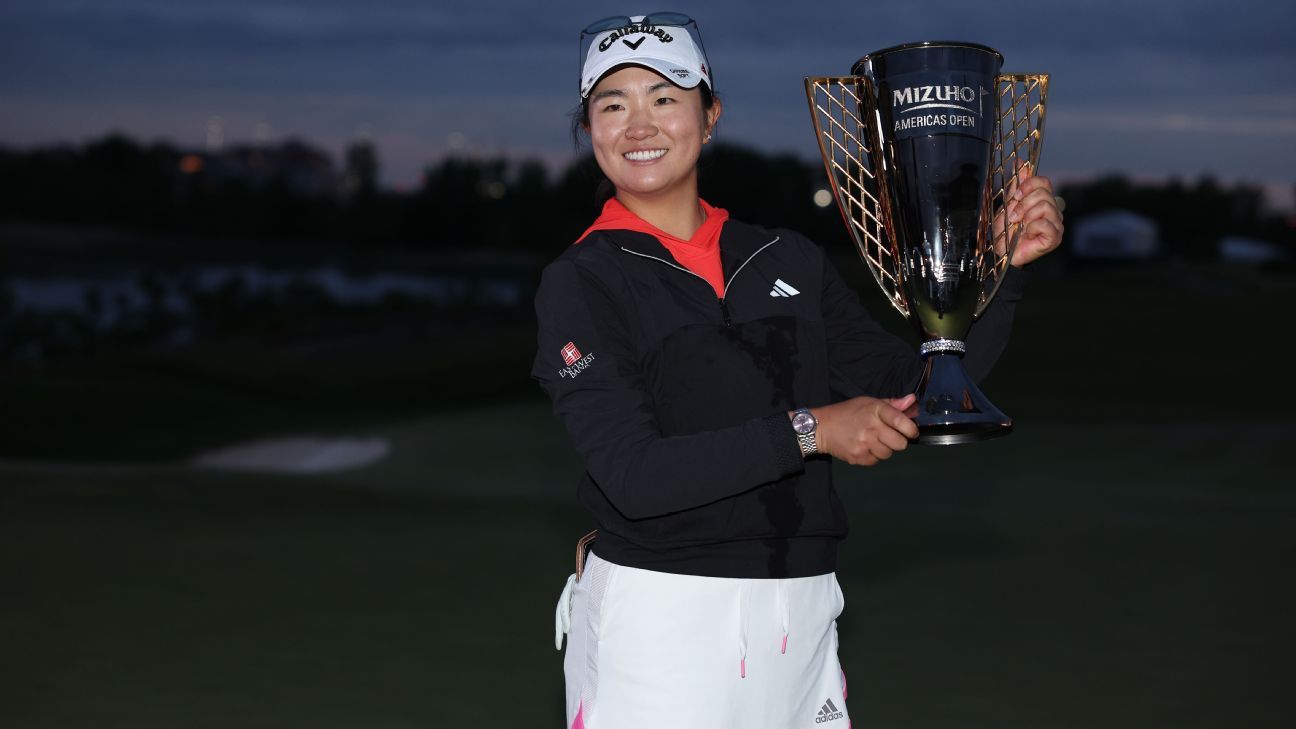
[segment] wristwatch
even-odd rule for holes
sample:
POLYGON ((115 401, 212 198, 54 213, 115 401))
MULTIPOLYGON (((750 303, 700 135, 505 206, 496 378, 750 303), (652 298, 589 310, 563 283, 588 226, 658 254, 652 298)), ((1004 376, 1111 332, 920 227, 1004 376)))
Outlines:
POLYGON ((801 408, 793 412, 792 419, 792 425, 797 437, 803 457, 807 457, 818 452, 816 439, 817 419, 809 409, 801 408))

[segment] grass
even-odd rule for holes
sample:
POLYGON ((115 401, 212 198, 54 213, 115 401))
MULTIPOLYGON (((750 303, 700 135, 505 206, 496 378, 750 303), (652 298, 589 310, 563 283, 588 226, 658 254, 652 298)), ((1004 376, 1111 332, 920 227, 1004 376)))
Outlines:
POLYGON ((508 686, 504 726, 543 726, 561 700, 561 686, 552 666, 537 660, 551 621, 552 584, 562 576, 564 547, 542 512, 506 504, 422 503, 256 482, 159 504, 150 485, 130 496, 118 492, 100 507, 25 518, 23 528, 6 525, 6 572, 12 579, 3 618, 7 640, 0 720, 6 727, 379 727, 450 726, 480 716, 484 706, 499 706, 483 692, 508 686), (510 555, 548 553, 549 559, 520 572, 510 555), (479 548, 486 524, 494 535, 487 549, 479 548))
POLYGON ((866 472, 842 472, 839 486, 850 503, 855 534, 843 552, 848 598, 857 597, 843 623, 845 663, 862 679, 852 697, 853 716, 860 725, 887 727, 1175 727, 1282 726, 1292 716, 1287 691, 1296 636, 1288 616, 1296 605, 1296 588, 1283 576, 1296 553, 1292 530, 1296 498, 1290 486, 1292 423, 1262 438, 1222 423, 1216 427, 1114 426, 1103 433, 1087 426, 1044 425, 974 449, 923 450, 891 465, 879 484, 866 472))
MULTIPOLYGON (((0 666, 0 725, 7 727, 284 727, 559 726, 562 664, 552 644, 552 604, 570 567, 572 544, 589 522, 570 497, 577 466, 542 404, 515 404, 397 424, 387 431, 397 444, 395 459, 361 471, 309 478, 231 475, 171 466, 0 466, 0 629, 8 639, 0 666), (457 443, 452 434, 494 425, 492 442, 457 443)), ((882 727, 1280 727, 1289 722, 1296 591, 1290 579, 1296 497, 1290 486, 1292 423, 1258 438, 1230 426, 1112 427, 1043 425, 976 447, 919 449, 875 469, 838 469, 839 484, 854 524, 839 567, 849 607, 841 622, 842 658, 851 686, 850 711, 856 725, 882 727)))
MULTIPOLYGON (((448 461, 435 483, 420 458, 444 457, 457 450, 445 436, 456 424, 451 418, 396 426, 391 435, 403 447, 414 437, 432 445, 428 451, 400 448, 410 459, 333 477, 274 477, 219 474, 174 466, 0 465, 0 632, 8 638, 0 665, 0 725, 7 727, 355 727, 447 726, 478 719, 487 706, 503 726, 542 726, 561 713, 561 672, 551 645, 553 603, 570 562, 569 535, 583 526, 583 518, 566 499, 573 462, 563 457, 531 465, 529 498, 506 498, 517 475, 509 463, 482 461, 480 453, 448 461), (486 694, 507 687, 507 703, 486 694), (562 472, 543 479, 537 467, 562 472)), ((535 406, 485 414, 523 431, 550 416, 535 406)), ((561 435, 548 436, 556 453, 561 435)))
MULTIPOLYGON (((161 355, 5 375, 4 453, 44 458, 0 462, 0 727, 11 728, 335 727, 560 726, 561 662, 552 645, 552 605, 571 566, 572 543, 590 525, 572 495, 579 466, 564 435, 524 377, 492 373, 529 366, 529 352, 503 335, 474 344, 498 360, 468 373, 432 348, 408 357, 317 357, 291 352, 161 355), (309 477, 230 474, 192 469, 168 458, 234 438, 304 429, 384 435, 394 443, 392 458, 363 470, 309 477), (109 438, 116 462, 104 461, 97 438, 109 438)), ((839 571, 849 606, 839 625, 853 724, 886 729, 996 728, 1286 727, 1293 715, 1296 593, 1290 570, 1296 560, 1295 421, 1257 345, 1289 289, 1229 273, 1203 293, 1200 276, 1150 291, 1146 272, 1036 282, 1010 349, 985 390, 1019 422, 1013 437, 976 446, 914 449, 875 469, 838 468, 838 484, 853 524, 839 571)))
POLYGON ((526 394, 534 397, 538 390, 527 378, 534 346, 534 327, 518 326, 466 332, 452 339, 426 339, 410 346, 351 349, 339 352, 284 348, 262 341, 237 341, 176 352, 125 352, 34 368, 15 368, 0 374, 0 457, 68 461, 121 462, 185 458, 202 449, 262 436, 305 431, 319 433, 352 432, 379 423, 526 394))

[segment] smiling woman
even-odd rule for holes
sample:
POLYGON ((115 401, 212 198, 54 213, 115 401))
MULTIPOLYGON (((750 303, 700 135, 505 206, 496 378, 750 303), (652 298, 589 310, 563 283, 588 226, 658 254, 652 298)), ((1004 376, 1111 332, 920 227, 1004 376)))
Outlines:
MULTIPOLYGON (((879 328, 841 280, 822 249, 795 232, 747 226, 697 196, 697 160, 722 112, 696 23, 678 13, 599 20, 583 31, 579 126, 615 193, 583 236, 546 269, 536 298, 540 346, 531 372, 550 396, 585 465, 577 493, 598 524, 596 535, 578 546, 578 566, 558 601, 556 643, 567 635, 565 665, 567 726, 583 729, 847 727, 846 685, 837 657, 836 619, 845 604, 835 576, 837 545, 846 533, 845 512, 832 484, 830 457, 869 467, 903 449, 916 434, 913 391, 923 366, 912 347, 879 328)), ((967 339, 966 367, 976 377, 985 376, 1005 343, 1024 273, 1014 272, 967 339)), ((1031 177, 1011 206, 1035 224, 1042 251, 1057 244, 1061 226, 1045 179, 1031 177)))
POLYGON ((721 112, 721 106, 709 93, 705 100, 699 88, 683 89, 643 66, 625 65, 602 77, 587 102, 589 112, 587 125, 597 162, 615 188, 621 203, 645 219, 659 218, 663 221, 662 229, 682 239, 690 238, 701 222, 697 217, 697 162, 703 145, 709 142, 713 128, 721 112))
MULTIPOLYGON (((635 187, 647 193, 665 184, 684 205, 657 205, 664 212, 688 209, 690 200, 696 197, 696 162, 702 145, 709 143, 721 110, 696 24, 685 15, 674 13, 655 13, 633 22, 628 16, 617 16, 592 23, 582 34, 583 65, 580 89, 582 100, 574 121, 573 136, 579 141, 586 136, 591 140, 597 161, 609 179, 600 187, 600 202, 605 202, 615 191, 633 194, 635 187), (618 155, 628 162, 651 167, 636 186, 631 178, 620 182, 608 171, 620 169, 612 164, 618 155), (670 152, 671 160, 660 166, 655 163, 670 152), (649 37, 656 43, 645 49, 649 37)), ((694 220, 671 224, 669 229, 683 231, 687 240, 694 220)), ((631 210, 650 202, 642 198, 630 204, 631 210)))

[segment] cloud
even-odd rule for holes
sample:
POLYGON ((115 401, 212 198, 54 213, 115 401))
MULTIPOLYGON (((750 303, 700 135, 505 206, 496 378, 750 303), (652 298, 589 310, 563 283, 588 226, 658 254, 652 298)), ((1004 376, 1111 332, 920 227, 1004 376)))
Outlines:
MULTIPOLYGON (((571 153, 566 113, 576 101, 577 39, 581 25, 624 8, 575 0, 541 3, 504 1, 193 0, 6 0, 0 8, 0 143, 30 143, 93 136, 114 125, 131 134, 198 141, 207 116, 226 117, 231 138, 261 122, 339 147, 360 123, 372 123, 388 175, 409 175, 443 152, 446 133, 468 130, 481 147, 562 159, 571 153)), ((952 0, 871 4, 841 1, 799 3, 720 0, 695 9, 726 106, 721 138, 811 157, 816 153, 801 88, 802 76, 846 73, 859 55, 901 42, 945 37, 973 39, 1004 51, 1009 69, 1052 73, 1048 159, 1076 167, 1089 163, 1147 170, 1209 164, 1227 174, 1258 168, 1289 177, 1296 160, 1290 129, 1296 113, 1296 46, 1286 38, 1296 23, 1296 3, 1252 0, 1096 0, 1088 3, 1003 0, 992 5, 952 0)))
POLYGON ((1081 129, 1093 132, 1101 131, 1114 132, 1161 132, 1171 134, 1187 133, 1229 135, 1253 135, 1267 137, 1296 135, 1296 118, 1260 118, 1241 116, 1213 117, 1199 114, 1171 113, 1167 114, 1147 113, 1142 114, 1114 111, 1096 112, 1061 112, 1048 115, 1048 126, 1053 129, 1081 129))
MULTIPOLYGON (((439 3, 273 2, 242 2, 201 3, 184 0, 165 2, 130 0, 107 5, 59 0, 9 13, 1 36, 15 39, 57 36, 63 43, 91 50, 127 53, 167 51, 220 51, 230 53, 261 52, 279 53, 318 50, 341 51, 380 51, 403 45, 432 48, 446 52, 483 47, 506 39, 511 48, 555 44, 555 33, 509 32, 499 26, 498 15, 487 14, 488 4, 466 4, 458 11, 439 3)), ((526 18, 523 4, 517 3, 519 21, 526 18)))

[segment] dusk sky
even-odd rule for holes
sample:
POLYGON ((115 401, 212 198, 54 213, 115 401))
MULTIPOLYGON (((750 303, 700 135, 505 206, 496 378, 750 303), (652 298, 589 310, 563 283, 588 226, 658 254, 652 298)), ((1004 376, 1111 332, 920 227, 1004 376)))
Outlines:
POLYGON ((725 109, 718 136, 727 141, 818 158, 800 80, 805 76, 844 74, 863 53, 906 41, 952 39, 981 42, 1003 51, 1006 70, 1052 73, 1042 172, 1062 178, 1114 171, 1141 177, 1197 177, 1203 173, 1267 184, 1280 204, 1291 207, 1296 169, 1296 4, 1288 0, 1093 0, 1089 2, 753 2, 663 3, 661 7, 594 2, 261 0, 0 0, 0 145, 22 147, 57 142, 82 142, 116 129, 144 141, 162 140, 202 149, 213 117, 220 117, 225 144, 299 136, 319 144, 339 159, 347 141, 367 134, 377 143, 386 184, 413 185, 424 167, 452 153, 540 158, 557 167, 574 158, 568 114, 577 102, 579 28, 602 16, 667 9, 689 13, 699 21, 725 109))

